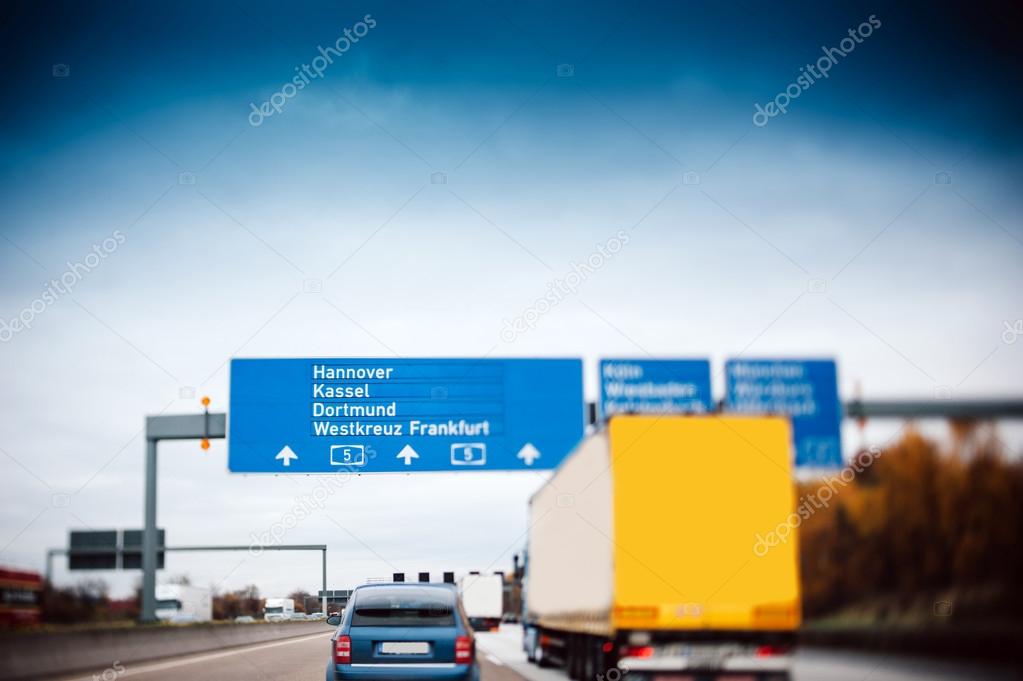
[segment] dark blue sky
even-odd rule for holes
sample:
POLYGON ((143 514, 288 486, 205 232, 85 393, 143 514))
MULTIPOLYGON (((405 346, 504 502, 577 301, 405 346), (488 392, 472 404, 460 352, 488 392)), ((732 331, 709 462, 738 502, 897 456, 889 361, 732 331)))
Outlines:
POLYGON ((212 98, 235 98, 243 108, 256 90, 276 87, 321 44, 326 44, 368 12, 379 20, 381 29, 329 77, 336 86, 355 91, 368 85, 457 94, 531 91, 560 63, 574 64, 578 83, 599 94, 657 93, 681 81, 697 81, 723 97, 748 104, 765 101, 797 76, 797 69, 873 13, 884 26, 799 107, 829 122, 855 121, 865 116, 882 119, 887 125, 981 143, 996 153, 1019 142, 1021 19, 1019 6, 1008 3, 780 3, 575 2, 569 3, 409 3, 387 2, 274 3, 226 2, 136 3, 24 2, 5 5, 3 22, 4 98, 1 134, 19 146, 29 140, 51 145, 107 117, 97 107, 109 107, 124 121, 166 105, 212 98), (69 63, 74 77, 65 81, 50 78, 53 63, 69 63))

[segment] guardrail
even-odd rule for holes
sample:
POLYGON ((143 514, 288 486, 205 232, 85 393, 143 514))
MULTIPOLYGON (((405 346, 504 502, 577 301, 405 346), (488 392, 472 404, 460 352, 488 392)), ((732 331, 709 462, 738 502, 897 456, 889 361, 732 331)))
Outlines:
POLYGON ((60 631, 33 631, 11 632, 0 635, 0 681, 25 681, 58 675, 83 674, 105 679, 104 671, 120 667, 129 668, 132 664, 193 653, 199 653, 319 633, 327 634, 332 630, 324 621, 304 622, 235 624, 231 623, 216 623, 184 625, 163 625, 60 631))

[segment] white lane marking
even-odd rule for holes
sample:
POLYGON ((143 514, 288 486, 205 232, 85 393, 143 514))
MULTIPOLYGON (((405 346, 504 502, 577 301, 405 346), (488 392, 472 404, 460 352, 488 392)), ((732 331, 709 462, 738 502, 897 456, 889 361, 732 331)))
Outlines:
POLYGON ((498 666, 504 666, 503 662, 495 656, 491 654, 487 654, 486 656, 488 660, 498 666))
MULTIPOLYGON (((302 642, 332 635, 332 631, 317 634, 250 646, 217 653, 198 655, 181 659, 141 666, 125 665, 125 672, 119 676, 133 676, 187 665, 254 651, 302 642)), ((74 678, 70 681, 94 681, 94 675, 74 678)))

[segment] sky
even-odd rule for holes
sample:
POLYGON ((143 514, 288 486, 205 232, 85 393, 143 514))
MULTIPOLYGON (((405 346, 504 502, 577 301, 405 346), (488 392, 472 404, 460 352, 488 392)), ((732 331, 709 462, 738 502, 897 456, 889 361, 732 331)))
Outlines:
MULTIPOLYGON (((1021 167, 1019 10, 996 5, 741 3, 261 3, 7 3, 2 11, 4 92, 0 118, 0 477, 0 564, 42 569, 46 548, 64 546, 69 529, 139 528, 142 520, 143 420, 146 414, 196 412, 207 394, 215 411, 227 409, 229 358, 310 356, 583 357, 588 398, 595 399, 598 358, 645 355, 711 358, 717 396, 729 356, 835 357, 844 397, 1018 396, 1021 373, 1021 167), (536 306, 551 285, 623 232, 628 242, 524 332, 509 340, 501 330, 536 306)), ((332 491, 326 506, 288 532, 288 543, 328 543, 330 588, 344 588, 393 571, 507 569, 525 541, 527 502, 545 473, 361 476, 332 491)), ((324 483, 316 477, 229 475, 223 441, 203 452, 194 441, 160 445, 159 524, 176 544, 248 543, 324 483)), ((256 582, 266 595, 319 587, 317 555, 172 555, 166 572, 226 590, 256 582)), ((902 424, 871 423, 865 434, 846 426, 846 454, 865 442, 882 442, 902 424)), ((102 573, 118 594, 130 590, 134 574, 102 573)), ((57 560, 55 580, 69 584, 87 573, 71 573, 57 560)), ((1006 440, 1018 451, 1019 433, 1005 426, 1006 440)))

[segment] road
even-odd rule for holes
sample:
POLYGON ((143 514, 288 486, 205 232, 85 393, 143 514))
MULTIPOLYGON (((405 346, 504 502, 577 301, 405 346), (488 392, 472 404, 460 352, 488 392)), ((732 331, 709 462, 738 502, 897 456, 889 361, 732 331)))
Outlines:
MULTIPOLYGON (((61 677, 62 681, 118 681, 123 678, 137 678, 141 681, 168 681, 188 678, 199 681, 318 681, 323 678, 329 649, 330 631, 323 633, 209 653, 189 655, 150 663, 135 664, 106 670, 99 669, 74 677, 61 677)), ((795 681, 925 681, 963 679, 974 681, 1006 681, 1019 678, 1015 673, 995 671, 975 666, 933 660, 809 649, 799 652, 795 669, 795 681)), ((558 669, 541 669, 527 663, 520 647, 520 628, 513 626, 502 626, 500 632, 477 634, 478 652, 484 681, 567 681, 567 677, 558 669)))
MULTIPOLYGON (((1012 681, 1020 678, 1016 672, 994 670, 982 667, 938 660, 815 649, 803 649, 797 654, 794 669, 794 681, 940 681, 956 679, 968 679, 972 681, 1012 681)), ((516 672, 528 681, 569 681, 563 672, 556 669, 541 669, 528 663, 521 649, 521 628, 504 624, 499 632, 476 635, 481 659, 487 661, 498 660, 506 668, 516 672)))
MULTIPOLYGON (((330 651, 329 642, 331 630, 323 633, 213 652, 188 655, 149 663, 114 665, 107 669, 95 669, 84 675, 57 677, 63 681, 119 681, 126 678, 136 678, 140 681, 168 681, 184 679, 196 681, 319 681, 325 678, 325 669, 330 651)), ((509 670, 500 660, 491 661, 487 655, 480 655, 482 676, 485 681, 522 681, 522 677, 509 670)))

